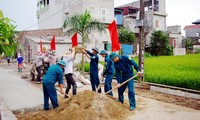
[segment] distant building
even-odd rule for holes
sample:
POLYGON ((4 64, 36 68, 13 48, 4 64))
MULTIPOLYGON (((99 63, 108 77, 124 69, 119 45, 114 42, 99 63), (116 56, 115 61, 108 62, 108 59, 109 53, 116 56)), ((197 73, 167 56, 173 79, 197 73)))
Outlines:
POLYGON ((114 0, 39 0, 37 5, 38 7, 37 15, 38 17, 38 25, 39 29, 45 29, 58 28, 62 28, 64 21, 67 17, 77 14, 81 14, 85 12, 83 11, 89 10, 93 18, 94 18, 101 22, 106 23, 111 23, 114 19, 114 0))
MULTIPOLYGON (((184 36, 188 39, 191 39, 193 42, 193 49, 195 53, 196 49, 200 49, 200 24, 196 24, 194 25, 188 25, 184 27, 185 33, 186 36, 184 36)), ((196 21, 195 23, 197 23, 196 21)))
MULTIPOLYGON (((166 25, 166 16, 167 16, 165 4, 165 0, 145 0, 145 21, 144 19, 146 37, 146 45, 149 46, 150 44, 150 37, 152 32, 156 30, 166 31, 167 30, 166 25)), ((136 19, 139 19, 139 13, 138 13, 140 6, 140 2, 139 0, 134 2, 127 4, 114 8, 116 9, 114 10, 119 9, 123 10, 123 23, 124 27, 128 29, 129 30, 133 31, 135 33, 139 33, 139 29, 136 26, 136 19)))
POLYGON ((196 25, 200 24, 200 19, 197 20, 193 22, 192 23, 192 24, 196 24, 196 25))
POLYGON ((166 32, 169 37, 169 43, 172 47, 173 45, 173 54, 176 55, 185 55, 186 53, 186 51, 184 47, 183 46, 183 37, 181 33, 181 26, 177 25, 173 26, 169 26, 168 25, 167 30, 166 32))
MULTIPOLYGON (((67 51, 68 53, 69 48, 71 48, 71 41, 69 37, 63 35, 63 32, 61 28, 56 28, 58 29, 51 29, 35 30, 31 30, 20 32, 18 35, 18 41, 22 46, 22 54, 25 60, 25 62, 29 62, 33 60, 35 57, 35 53, 38 51, 40 51, 40 40, 42 40, 42 47, 47 47, 45 48, 50 49, 50 43, 54 34, 56 37, 56 54, 60 59, 67 51)), ((77 55, 78 59, 76 60, 81 60, 81 56, 79 55, 77 55)), ((78 41, 79 44, 81 44, 81 41, 78 41)))
POLYGON ((185 33, 185 37, 188 38, 192 39, 194 43, 199 42, 200 42, 199 40, 200 34, 200 24, 196 24, 198 25, 188 25, 184 27, 185 33))
MULTIPOLYGON (((34 55, 34 52, 39 50, 38 41, 42 35, 42 38, 48 38, 48 40, 44 40, 44 44, 49 44, 49 41, 52 36, 55 35, 58 41, 57 42, 58 46, 56 52, 59 56, 69 49, 68 48, 67 46, 63 47, 61 46, 65 44, 67 45, 71 43, 71 36, 67 36, 63 34, 67 29, 62 29, 63 24, 66 18, 72 16, 76 14, 81 14, 88 10, 90 11, 92 17, 100 22, 101 22, 107 25, 111 23, 115 19, 114 14, 114 0, 38 0, 37 4, 38 10, 37 9, 38 26, 39 30, 33 31, 24 31, 18 35, 23 37, 19 38, 19 40, 24 42, 23 43, 24 47, 25 55, 27 59, 31 59, 32 57, 29 53, 30 51, 30 54, 34 55), (59 35, 53 30, 59 31, 60 33, 59 35), (35 31, 40 32, 36 35, 35 36, 35 31), (44 35, 44 31, 48 33, 44 35), (60 43, 58 39, 62 39, 60 43), (29 51, 26 50, 28 49, 29 51)), ((94 47, 98 47, 99 49, 100 50, 105 49, 109 51, 111 50, 111 43, 110 36, 108 31, 107 29, 105 33, 99 34, 99 32, 95 31, 91 32, 93 33, 89 35, 90 40, 91 38, 91 43, 86 46, 89 51, 90 49, 94 47)), ((78 36, 78 40, 81 41, 81 36, 78 36)))
MULTIPOLYGON (((166 31, 167 30, 166 23, 166 17, 167 17, 165 0, 145 0, 145 18, 144 22, 145 28, 145 41, 146 47, 150 47, 150 41, 151 33, 156 30, 166 31)), ((135 33, 138 42, 139 40, 139 30, 137 26, 136 28, 136 20, 140 19, 139 18, 140 2, 139 0, 136 1, 128 4, 127 4, 119 6, 115 8, 115 14, 117 21, 121 21, 119 23, 120 23, 119 25, 123 24, 124 27, 129 30, 135 33), (119 16, 122 15, 123 17, 119 16), (121 17, 121 20, 120 19, 121 17)), ((133 50, 138 52, 138 49, 139 47, 137 43, 136 42, 135 48, 137 48, 137 50, 133 50)))

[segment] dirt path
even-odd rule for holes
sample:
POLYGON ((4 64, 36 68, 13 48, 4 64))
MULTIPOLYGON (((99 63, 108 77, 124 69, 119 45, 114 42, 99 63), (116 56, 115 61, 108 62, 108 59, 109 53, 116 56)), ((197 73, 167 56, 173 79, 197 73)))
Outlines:
POLYGON ((200 112, 199 110, 195 110, 190 108, 183 107, 178 105, 170 104, 172 103, 167 103, 151 99, 140 97, 138 97, 139 99, 138 103, 137 101, 138 107, 138 109, 136 109, 135 113, 129 117, 128 116, 128 120, 199 120, 200 116, 200 112))

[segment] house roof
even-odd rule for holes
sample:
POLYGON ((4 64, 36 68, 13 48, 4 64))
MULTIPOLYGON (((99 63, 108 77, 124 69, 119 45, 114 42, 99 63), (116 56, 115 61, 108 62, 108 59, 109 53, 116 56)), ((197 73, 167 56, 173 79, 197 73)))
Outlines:
POLYGON ((117 7, 115 8, 122 9, 129 9, 140 10, 140 9, 135 7, 129 6, 124 6, 122 7, 117 7))
POLYGON ((23 40, 23 36, 27 35, 28 36, 54 36, 52 35, 59 36, 63 36, 63 32, 61 28, 56 28, 54 29, 46 29, 32 30, 22 31, 18 33, 18 39, 19 43, 21 43, 22 45, 23 40))
POLYGON ((123 15, 126 15, 131 14, 129 10, 134 10, 136 14, 138 10, 139 12, 139 8, 134 7, 130 6, 124 6, 122 7, 117 7, 114 9, 118 9, 123 10, 123 15))
POLYGON ((184 27, 184 31, 185 30, 197 29, 200 28, 200 24, 196 25, 188 25, 184 27))
MULTIPOLYGON (((40 43, 40 40, 42 40, 42 43, 50 43, 53 37, 54 36, 43 36, 42 38, 39 36, 31 36, 25 35, 24 37, 37 43, 40 43)), ((71 43, 71 39, 70 41, 69 37, 65 37, 63 36, 64 37, 56 36, 55 39, 56 37, 55 41, 56 39, 56 43, 71 43)))
MULTIPOLYGON (((25 35, 24 37, 37 43, 40 43, 40 40, 42 40, 42 43, 47 44, 49 44, 51 41, 53 37, 54 36, 43 36, 42 38, 39 36, 31 36, 25 35)), ((63 43, 67 44, 65 43, 70 44, 71 44, 71 38, 67 36, 56 36, 55 38, 55 42, 59 44, 65 44, 63 43)), ((78 43, 81 43, 80 39, 78 39, 78 43)))
POLYGON ((194 24, 200 24, 200 19, 197 20, 191 23, 194 24))

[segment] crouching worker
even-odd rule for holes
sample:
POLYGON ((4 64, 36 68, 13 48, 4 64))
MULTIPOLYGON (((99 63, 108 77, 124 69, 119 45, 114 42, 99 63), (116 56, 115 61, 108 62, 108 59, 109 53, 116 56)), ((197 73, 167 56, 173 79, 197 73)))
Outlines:
POLYGON ((123 94, 125 90, 127 87, 128 85, 128 96, 129 100, 130 108, 131 111, 135 109, 136 105, 135 97, 134 86, 134 81, 133 79, 131 80, 127 83, 121 86, 121 82, 122 83, 130 78, 134 76, 132 65, 137 72, 138 72, 138 76, 142 75, 141 74, 139 71, 139 67, 136 62, 132 60, 127 56, 123 55, 124 56, 119 56, 118 54, 113 52, 108 56, 114 61, 114 65, 116 73, 116 77, 118 84, 117 83, 118 91, 118 101, 122 103, 123 105, 124 101, 124 96, 123 94))
POLYGON ((66 68, 66 63, 62 60, 60 60, 57 64, 50 66, 45 75, 42 82, 43 86, 44 102, 44 110, 48 110, 49 108, 49 98, 50 98, 52 105, 54 109, 58 107, 59 107, 58 102, 56 89, 54 85, 57 81, 58 79, 58 83, 60 88, 60 91, 63 95, 64 93, 62 89, 63 79, 63 70, 65 66, 66 68))

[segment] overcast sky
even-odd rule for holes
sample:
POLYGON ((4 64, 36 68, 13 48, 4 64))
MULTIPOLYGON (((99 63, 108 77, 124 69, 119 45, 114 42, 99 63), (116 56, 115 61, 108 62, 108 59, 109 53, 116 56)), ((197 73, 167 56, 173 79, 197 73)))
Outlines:
MULTIPOLYGON (((15 23, 17 26, 17 30, 36 29, 37 29, 37 19, 36 15, 37 5, 36 6, 37 0, 0 0, 0 9, 3 10, 4 14, 4 16, 8 17, 15 21, 15 23)), ((200 12, 199 14, 200 8, 200 0, 166 0, 166 13, 168 14, 167 19, 167 26, 176 25, 181 25, 182 29, 183 29, 185 25, 189 25, 194 21, 198 19, 200 19, 200 12)), ((121 5, 135 1, 136 0, 114 0, 115 6, 115 7, 121 5)))

